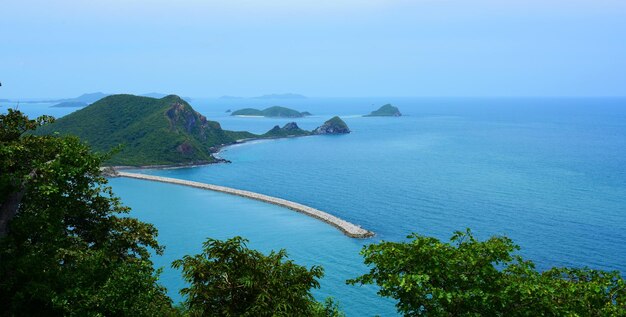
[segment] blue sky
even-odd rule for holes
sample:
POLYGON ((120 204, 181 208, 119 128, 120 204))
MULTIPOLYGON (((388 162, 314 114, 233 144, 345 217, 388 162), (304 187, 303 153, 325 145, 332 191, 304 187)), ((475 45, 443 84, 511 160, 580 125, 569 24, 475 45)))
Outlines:
POLYGON ((161 92, 196 97, 229 95, 252 96, 270 93, 292 92, 313 96, 626 96, 626 0, 485 0, 481 1, 461 0, 314 0, 147 1, 117 0, 63 1, 0 0, 0 98, 55 97, 75 96, 85 92, 132 93, 161 92))

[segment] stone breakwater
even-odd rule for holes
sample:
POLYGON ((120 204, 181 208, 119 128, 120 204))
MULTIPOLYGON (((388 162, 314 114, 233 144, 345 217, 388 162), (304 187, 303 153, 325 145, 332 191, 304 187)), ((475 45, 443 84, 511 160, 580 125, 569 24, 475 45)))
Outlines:
POLYGON ((261 201, 287 208, 323 221, 337 228, 349 237, 358 238, 365 238, 372 237, 374 233, 364 229, 357 225, 351 223, 320 210, 294 202, 279 198, 248 191, 235 189, 227 187, 197 182, 150 175, 117 171, 115 176, 160 182, 181 185, 209 190, 244 197, 261 201))

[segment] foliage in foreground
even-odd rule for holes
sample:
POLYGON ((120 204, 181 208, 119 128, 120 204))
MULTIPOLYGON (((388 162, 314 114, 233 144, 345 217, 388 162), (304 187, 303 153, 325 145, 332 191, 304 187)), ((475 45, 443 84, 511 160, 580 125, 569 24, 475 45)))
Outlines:
POLYGON ((435 238, 414 234, 409 236, 411 242, 383 242, 366 246, 361 252, 365 259, 365 263, 371 267, 370 272, 347 282, 353 284, 377 284, 380 288, 379 295, 396 299, 398 312, 406 316, 626 316, 626 283, 618 272, 606 272, 583 268, 555 268, 542 272, 537 271, 533 263, 511 253, 520 248, 506 237, 493 237, 485 241, 477 241, 469 230, 465 232, 456 232, 447 244, 435 238))
POLYGON ((26 133, 52 120, 49 116, 31 120, 20 112, 9 109, 7 114, 0 115, 0 316, 144 316, 167 315, 171 312, 171 300, 166 296, 164 288, 157 284, 157 278, 149 257, 148 247, 160 253, 162 249, 155 240, 156 229, 151 225, 123 216, 129 209, 121 205, 119 199, 113 196, 99 169, 104 157, 92 154, 89 148, 73 137, 37 136, 26 133))
POLYGON ((173 268, 182 268, 184 278, 191 286, 180 291, 186 298, 185 304, 191 316, 342 316, 335 303, 328 299, 324 305, 314 300, 310 289, 319 288, 318 279, 323 276, 323 269, 317 265, 308 269, 287 259, 286 251, 282 250, 265 255, 246 246, 247 241, 239 236, 224 241, 209 239, 204 243, 203 253, 193 256, 187 256, 173 263, 173 268))

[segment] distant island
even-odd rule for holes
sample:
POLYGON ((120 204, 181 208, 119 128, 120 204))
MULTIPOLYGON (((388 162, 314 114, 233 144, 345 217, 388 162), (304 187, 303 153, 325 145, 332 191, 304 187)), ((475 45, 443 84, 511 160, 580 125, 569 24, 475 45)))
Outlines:
POLYGON ((76 101, 69 101, 65 102, 62 102, 52 106, 50 107, 61 108, 81 108, 87 106, 88 104, 84 102, 76 101))
MULTIPOLYGON (((167 96, 167 94, 160 93, 154 92, 149 93, 141 94, 140 96, 155 98, 159 99, 167 96)), ((183 99, 185 99, 184 97, 183 99)))
POLYGON ((140 96, 122 94, 109 96, 38 129, 35 134, 51 134, 74 135, 91 145, 94 150, 100 152, 108 152, 120 145, 123 147, 104 164, 110 166, 147 166, 164 165, 168 166, 202 164, 224 161, 213 156, 222 146, 258 139, 290 137, 313 135, 350 133, 344 121, 335 116, 313 131, 307 131, 299 128, 295 122, 288 123, 281 128, 276 126, 264 134, 259 135, 244 131, 233 131, 223 130, 218 122, 211 121, 197 112, 183 99, 175 95, 170 95, 159 99, 140 96))
MULTIPOLYGON (((285 93, 281 94, 268 94, 254 97, 250 97, 250 99, 307 99, 307 97, 303 95, 299 94, 289 93, 285 93)), ((246 99, 246 97, 232 96, 228 95, 224 95, 224 96, 219 97, 219 99, 232 100, 242 99, 246 99)))
POLYGON ((96 92, 94 93, 89 93, 83 94, 75 98, 61 100, 61 102, 82 102, 87 104, 91 104, 110 95, 100 92, 96 92))
MULTIPOLYGON (((169 94, 160 93, 154 92, 150 92, 152 93, 141 94, 140 96, 155 98, 160 99, 165 97, 169 95, 169 94)), ((188 102, 192 102, 192 98, 188 97, 180 97, 184 100, 188 102)))
POLYGON ((254 97, 252 98, 255 99, 307 99, 307 97, 299 94, 289 93, 285 93, 283 94, 270 94, 254 97))
POLYGON ((109 95, 99 92, 94 93, 89 93, 83 94, 77 97, 72 98, 54 99, 43 99, 13 100, 5 100, 8 102, 35 103, 54 103, 77 102, 81 102, 86 104, 90 104, 109 95))
POLYGON ((386 104, 382 106, 377 110, 373 111, 369 114, 368 115, 364 115, 365 117, 386 116, 397 117, 402 116, 398 108, 390 104, 386 104))
MULTIPOLYGON (((25 103, 58 103, 50 107, 83 107, 87 105, 91 104, 101 99, 111 95, 106 93, 98 92, 92 93, 86 93, 74 98, 50 99, 42 99, 20 100, 20 102, 25 103), (79 103, 85 104, 81 106, 79 103)), ((167 96, 166 94, 160 93, 153 92, 144 94, 140 95, 141 96, 150 97, 159 99, 167 96)), ((188 102, 192 100, 190 97, 181 97, 188 102)), ((10 100, 6 99, 5 102, 17 102, 17 100, 10 100)))
POLYGON ((231 114, 231 116, 255 116, 268 117, 291 118, 298 118, 312 115, 308 112, 301 112, 289 108, 277 106, 273 106, 262 110, 251 108, 246 108, 234 111, 231 114))
POLYGON ((244 99, 244 97, 231 96, 229 95, 225 95, 220 97, 217 99, 233 100, 240 99, 244 99))

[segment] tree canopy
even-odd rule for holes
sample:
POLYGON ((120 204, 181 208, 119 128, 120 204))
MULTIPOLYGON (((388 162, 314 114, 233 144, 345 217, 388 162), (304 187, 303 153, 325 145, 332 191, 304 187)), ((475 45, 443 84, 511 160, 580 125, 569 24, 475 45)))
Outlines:
POLYGON ((533 263, 513 253, 520 248, 507 237, 493 237, 485 241, 478 241, 469 230, 462 232, 456 232, 447 244, 435 238, 414 234, 409 236, 410 242, 383 242, 366 246, 362 251, 366 264, 370 266, 370 272, 347 282, 353 284, 377 284, 380 288, 379 295, 396 299, 398 312, 406 316, 626 316, 626 283, 618 272, 606 272, 583 268, 553 268, 543 272, 537 271, 533 263))
POLYGON ((186 298, 186 305, 192 316, 341 316, 335 304, 329 299, 324 305, 314 300, 310 289, 319 288, 318 279, 323 276, 323 269, 317 265, 308 269, 287 259, 286 251, 282 250, 265 255, 247 247, 247 240, 240 237, 235 237, 224 241, 209 239, 203 244, 204 248, 202 253, 194 256, 187 256, 173 263, 173 267, 182 269, 184 278, 191 286, 180 291, 186 298))
POLYGON ((157 284, 157 276, 149 257, 150 247, 158 253, 163 250, 155 238, 157 231, 153 226, 125 216, 129 209, 123 206, 106 185, 107 181, 101 174, 100 166, 105 156, 93 154, 87 146, 74 137, 38 136, 27 133, 54 119, 46 116, 31 120, 17 110, 10 109, 0 116, 0 315, 7 316, 101 316, 124 315, 144 316, 165 315, 171 313, 171 300, 165 295, 165 289, 157 284))

